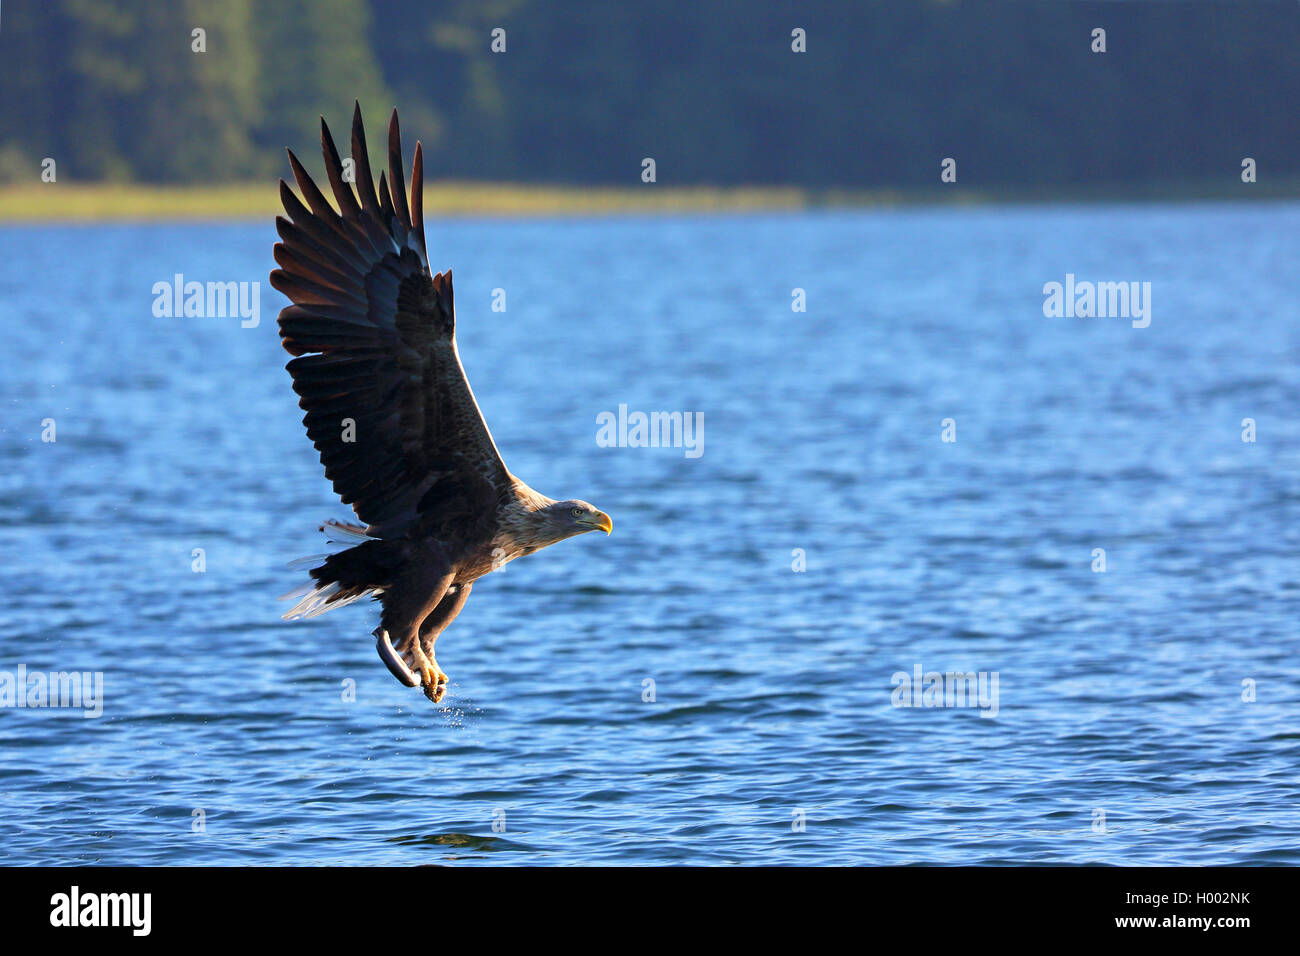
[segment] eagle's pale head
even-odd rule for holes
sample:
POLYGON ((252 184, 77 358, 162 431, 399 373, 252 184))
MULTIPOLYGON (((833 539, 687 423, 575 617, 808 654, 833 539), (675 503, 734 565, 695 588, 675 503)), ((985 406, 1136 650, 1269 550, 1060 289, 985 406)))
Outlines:
POLYGON ((586 501, 571 499, 552 503, 538 510, 535 515, 541 522, 541 534, 550 542, 557 541, 583 533, 598 530, 608 533, 612 532, 612 522, 609 516, 586 501))

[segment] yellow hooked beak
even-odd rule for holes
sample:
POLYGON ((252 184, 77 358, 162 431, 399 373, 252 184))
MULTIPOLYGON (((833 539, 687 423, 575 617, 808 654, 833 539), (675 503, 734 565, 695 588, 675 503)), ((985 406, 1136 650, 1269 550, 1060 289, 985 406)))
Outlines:
POLYGON ((591 526, 592 529, 604 531, 608 536, 612 531, 612 521, 608 515, 603 512, 598 511, 593 514, 586 514, 577 519, 580 523, 591 526))

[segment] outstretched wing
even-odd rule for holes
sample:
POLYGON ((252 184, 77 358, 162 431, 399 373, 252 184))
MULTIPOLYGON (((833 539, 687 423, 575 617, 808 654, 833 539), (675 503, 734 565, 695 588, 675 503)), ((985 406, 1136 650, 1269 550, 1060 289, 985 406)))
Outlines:
POLYGON ((283 347, 296 357, 287 366, 306 415, 303 421, 335 490, 377 537, 397 536, 439 509, 457 523, 486 520, 481 513, 510 491, 511 482, 462 370, 454 339, 454 306, 451 271, 432 276, 428 265, 422 214, 422 149, 416 143, 410 206, 405 193, 397 111, 390 120, 387 178, 382 172, 375 192, 359 106, 354 111, 352 141, 356 194, 348 183, 330 132, 322 117, 322 151, 337 210, 328 201, 290 150, 289 161, 306 206, 281 179, 281 198, 289 219, 277 217, 276 269, 270 275, 271 285, 293 301, 278 318, 283 347))

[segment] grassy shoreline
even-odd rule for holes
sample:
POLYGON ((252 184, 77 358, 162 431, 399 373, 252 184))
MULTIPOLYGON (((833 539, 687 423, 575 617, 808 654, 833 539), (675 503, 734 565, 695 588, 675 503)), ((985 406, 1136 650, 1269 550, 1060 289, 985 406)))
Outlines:
MULTIPOLYGON (((979 189, 963 186, 916 189, 864 190, 813 190, 790 187, 581 187, 446 181, 425 184, 426 216, 514 217, 686 213, 792 211, 816 208, 861 208, 921 205, 979 205, 999 203, 1272 200, 1300 198, 1300 179, 1266 184, 1203 182, 1062 188, 979 189)), ((0 186, 0 223, 233 220, 266 219, 281 212, 274 182, 203 186, 161 186, 137 184, 56 183, 0 186)))
MULTIPOLYGON (((560 187, 519 184, 444 182, 426 183, 424 197, 425 216, 515 216, 596 215, 635 212, 741 211, 801 209, 809 205, 805 191, 792 188, 661 188, 650 184, 642 188, 560 187)), ((215 219, 264 219, 282 212, 275 182, 188 187, 129 184, 46 184, 0 187, 0 222, 139 221, 215 219)))

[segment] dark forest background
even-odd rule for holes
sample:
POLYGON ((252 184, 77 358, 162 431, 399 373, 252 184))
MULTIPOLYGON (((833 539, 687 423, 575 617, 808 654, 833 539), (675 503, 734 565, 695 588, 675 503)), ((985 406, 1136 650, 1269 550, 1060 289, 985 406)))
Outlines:
POLYGON ((407 136, 423 138, 434 176, 524 182, 629 185, 639 182, 641 157, 654 156, 660 183, 868 188, 934 183, 942 156, 957 157, 962 181, 1014 186, 1195 181, 1237 175, 1244 155, 1256 158, 1262 179, 1300 174, 1300 3, 940 2, 612 2, 608 0, 130 0, 7 1, 0 26, 0 180, 31 180, 43 156, 58 157, 61 178, 178 183, 247 180, 282 173, 284 145, 311 154, 320 113, 344 127, 356 96, 374 124, 398 104, 407 136), (1107 53, 1090 51, 1092 28, 1107 29, 1107 53), (206 29, 206 53, 191 53, 191 29, 206 29), (807 31, 807 53, 791 52, 791 29, 807 31), (491 52, 491 30, 506 30, 506 53, 491 52))

